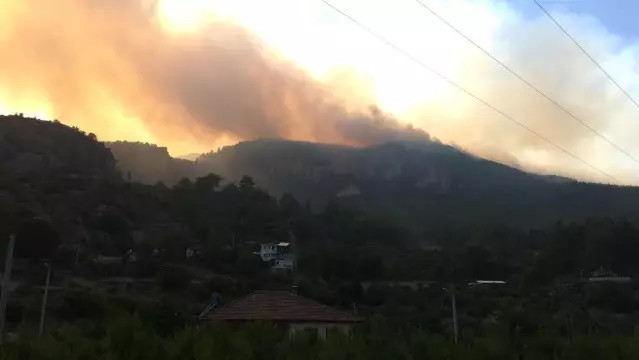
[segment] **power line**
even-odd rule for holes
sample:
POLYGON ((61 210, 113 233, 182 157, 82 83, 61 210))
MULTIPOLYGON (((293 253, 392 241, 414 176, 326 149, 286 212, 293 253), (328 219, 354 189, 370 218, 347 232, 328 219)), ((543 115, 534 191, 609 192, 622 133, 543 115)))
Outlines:
POLYGON ((402 54, 417 64, 421 66, 456 88, 461 91, 472 97, 484 105, 533 134, 554 147, 603 175, 613 180, 618 183, 622 182, 600 169, 586 161, 564 148, 548 139, 532 129, 505 113, 473 93, 457 84, 453 81, 391 42, 343 11, 332 4, 325 0, 319 0, 332 9, 348 19, 361 28, 379 40, 402 54))
POLYGON ((414 0, 420 5, 457 33, 500 65, 506 70, 516 77, 543 97, 596 135, 621 152, 639 165, 639 159, 636 158, 595 129, 576 116, 570 111, 521 76, 478 44, 473 40, 425 4, 420 0, 414 0))
POLYGON ((635 100, 632 97, 604 68, 586 51, 584 47, 579 44, 574 37, 570 35, 566 29, 552 16, 538 0, 533 0, 535 3, 545 14, 583 53, 594 63, 613 84, 632 102, 633 102, 635 106, 639 108, 639 103, 635 100))

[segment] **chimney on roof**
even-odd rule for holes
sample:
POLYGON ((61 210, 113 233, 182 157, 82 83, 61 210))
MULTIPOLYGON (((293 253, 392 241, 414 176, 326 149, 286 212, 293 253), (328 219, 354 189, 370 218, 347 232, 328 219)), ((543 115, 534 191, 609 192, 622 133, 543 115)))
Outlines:
POLYGON ((216 292, 215 291, 212 295, 211 300, 211 304, 209 304, 213 307, 217 307, 219 304, 220 295, 216 292))
POLYGON ((298 287, 297 285, 293 285, 291 288, 291 292, 293 295, 297 295, 298 293, 298 287))

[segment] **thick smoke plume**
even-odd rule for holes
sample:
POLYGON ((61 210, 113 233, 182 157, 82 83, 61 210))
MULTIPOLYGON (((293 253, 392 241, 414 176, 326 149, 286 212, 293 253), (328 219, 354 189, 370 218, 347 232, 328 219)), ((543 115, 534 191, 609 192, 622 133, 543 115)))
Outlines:
MULTIPOLYGON (((453 91, 436 101, 426 102, 400 114, 401 123, 372 106, 378 96, 367 85, 346 73, 338 74, 334 82, 320 82, 241 26, 221 18, 211 20, 202 31, 179 35, 168 30, 157 15, 157 0, 0 0, 0 112, 17 112, 59 120, 97 134, 103 140, 134 140, 154 142, 168 147, 174 155, 208 150, 236 141, 267 137, 358 145, 374 144, 390 140, 428 138, 427 133, 480 155, 541 172, 553 172, 593 180, 610 181, 459 91, 453 91)), ((543 17, 527 21, 500 3, 487 1, 501 22, 481 43, 524 77, 639 159, 639 150, 634 143, 639 127, 631 120, 638 112, 569 41, 543 17)), ((451 63, 443 56, 453 48, 465 48, 457 72, 448 76, 545 137, 627 183, 639 183, 638 165, 606 144, 442 25, 422 32, 440 43, 413 53, 427 62, 451 63)), ((612 73, 632 92, 639 82, 631 61, 635 47, 620 48, 623 44, 590 19, 560 16, 593 53, 612 73)), ((362 8, 380 19, 402 19, 386 28, 419 37, 421 43, 420 27, 438 22, 411 3, 370 4, 362 8)), ((479 19, 482 13, 454 5, 448 10, 440 6, 442 13, 469 34, 478 33, 471 22, 454 18, 468 13, 479 19)), ((405 60, 391 72, 410 71, 404 83, 421 82, 424 69, 405 60)), ((352 52, 362 51, 363 41, 352 45, 352 52)), ((388 89, 402 95, 406 88, 388 89)), ((389 36, 401 45, 400 38, 389 36)))
POLYGON ((396 139, 428 137, 423 131, 401 126, 396 121, 380 112, 334 96, 331 88, 313 81, 305 72, 263 47, 259 40, 238 25, 212 20, 205 31, 187 35, 171 34, 160 22, 153 2, 134 0, 65 0, 53 1, 27 0, 2 0, 0 15, 0 88, 3 92, 0 103, 18 104, 18 110, 25 112, 24 108, 45 109, 44 113, 97 134, 102 139, 125 139, 148 140, 164 145, 177 154, 210 149, 221 143, 265 137, 364 145, 396 139))

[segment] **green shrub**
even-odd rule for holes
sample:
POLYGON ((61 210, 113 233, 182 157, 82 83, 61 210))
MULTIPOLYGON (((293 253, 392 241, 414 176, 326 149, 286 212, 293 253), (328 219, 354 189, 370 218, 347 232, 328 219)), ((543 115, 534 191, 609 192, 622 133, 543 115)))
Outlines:
POLYGON ((188 288, 193 278, 193 275, 189 269, 183 266, 172 264, 163 264, 158 271, 157 278, 158 284, 163 290, 171 292, 172 291, 183 290, 188 288))

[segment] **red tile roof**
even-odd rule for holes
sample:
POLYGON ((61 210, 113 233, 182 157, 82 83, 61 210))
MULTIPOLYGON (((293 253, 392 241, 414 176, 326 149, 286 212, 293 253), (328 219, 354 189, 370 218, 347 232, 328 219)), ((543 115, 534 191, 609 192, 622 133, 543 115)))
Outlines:
POLYGON ((309 299, 284 291, 255 291, 226 305, 211 313, 210 319, 230 321, 246 321, 263 319, 275 321, 294 322, 313 322, 354 323, 361 320, 347 313, 319 303, 313 300, 309 299))

